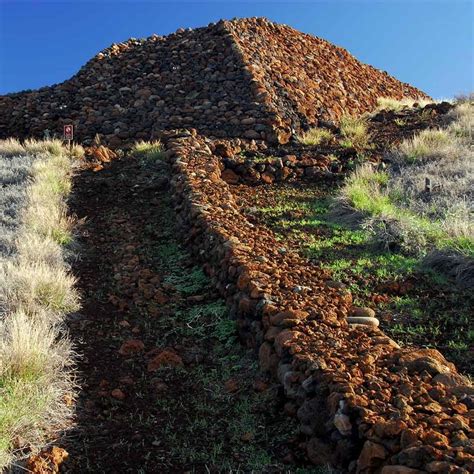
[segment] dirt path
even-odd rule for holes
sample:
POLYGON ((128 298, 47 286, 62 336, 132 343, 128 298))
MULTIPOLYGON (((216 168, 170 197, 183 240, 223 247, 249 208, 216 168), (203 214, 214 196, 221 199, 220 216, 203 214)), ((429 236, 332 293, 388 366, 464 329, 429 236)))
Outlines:
POLYGON ((100 172, 84 171, 76 179, 73 212, 86 219, 80 240, 82 258, 74 267, 83 296, 83 311, 69 325, 82 359, 79 365, 82 391, 79 398, 77 424, 66 444, 70 459, 64 468, 65 472, 123 473, 135 472, 304 472, 299 469, 284 467, 289 461, 298 461, 300 451, 294 422, 283 413, 293 408, 279 406, 277 389, 259 376, 253 355, 245 351, 236 340, 234 323, 229 320, 223 300, 215 294, 208 279, 176 241, 173 212, 169 200, 164 165, 142 164, 130 158, 114 163, 100 172))

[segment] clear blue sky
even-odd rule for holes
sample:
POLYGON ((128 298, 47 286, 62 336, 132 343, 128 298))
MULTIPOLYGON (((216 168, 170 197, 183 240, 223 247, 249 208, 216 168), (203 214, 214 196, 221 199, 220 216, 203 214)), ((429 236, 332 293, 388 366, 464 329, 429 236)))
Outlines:
POLYGON ((436 98, 449 97, 474 90, 473 39, 473 1, 452 0, 318 1, 262 1, 258 2, 225 0, 176 2, 142 1, 84 1, 0 0, 0 94, 59 83, 71 76, 88 60, 103 48, 131 37, 145 37, 155 33, 163 35, 174 31, 178 28, 203 26, 222 18, 262 16, 324 38, 347 49, 360 60, 387 71, 401 80, 417 86, 436 98))

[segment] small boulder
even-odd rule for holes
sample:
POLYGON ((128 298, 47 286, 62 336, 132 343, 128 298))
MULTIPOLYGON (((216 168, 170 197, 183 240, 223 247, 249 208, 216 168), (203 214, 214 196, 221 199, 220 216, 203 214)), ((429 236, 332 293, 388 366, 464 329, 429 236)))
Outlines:
POLYGON ((131 339, 124 342, 118 351, 120 355, 126 356, 130 355, 135 354, 144 350, 145 347, 144 343, 140 340, 135 339, 131 339))
POLYGON ((375 318, 376 314, 374 310, 368 307, 352 307, 350 311, 350 316, 354 317, 358 317, 375 318))
POLYGON ((150 360, 147 367, 148 372, 153 372, 157 370, 162 367, 178 367, 183 366, 183 362, 180 356, 174 352, 168 350, 164 350, 150 360))
POLYGON ((350 324, 357 324, 369 326, 374 327, 378 327, 379 325, 379 321, 377 318, 371 317, 361 317, 349 316, 346 321, 350 324))
POLYGON ((221 177, 221 179, 225 181, 227 183, 233 185, 238 183, 239 181, 239 177, 235 172, 230 169, 226 169, 222 172, 221 177))

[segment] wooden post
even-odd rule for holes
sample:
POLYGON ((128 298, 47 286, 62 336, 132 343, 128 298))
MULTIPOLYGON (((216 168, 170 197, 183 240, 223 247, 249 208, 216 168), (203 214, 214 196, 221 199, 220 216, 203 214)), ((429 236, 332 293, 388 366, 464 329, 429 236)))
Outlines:
POLYGON ((425 180, 425 192, 426 192, 430 193, 432 190, 432 184, 430 178, 426 177, 425 180))

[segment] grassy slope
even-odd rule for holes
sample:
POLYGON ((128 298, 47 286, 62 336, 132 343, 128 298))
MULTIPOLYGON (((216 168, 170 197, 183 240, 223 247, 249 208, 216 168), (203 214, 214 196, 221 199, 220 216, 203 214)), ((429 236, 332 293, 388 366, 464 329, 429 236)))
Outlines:
MULTIPOLYGON (((318 184, 305 186, 279 185, 264 189, 254 188, 257 194, 251 201, 245 196, 249 209, 256 208, 256 215, 274 229, 286 245, 301 252, 329 271, 334 279, 342 282, 350 288, 355 298, 355 304, 375 308, 385 330, 401 343, 440 348, 467 373, 473 373, 474 329, 471 316, 474 304, 471 290, 462 288, 472 283, 473 227, 471 203, 474 178, 472 143, 473 105, 464 102, 449 113, 450 123, 445 130, 426 130, 405 141, 387 156, 392 165, 378 170, 372 165, 363 165, 349 176, 339 192, 318 184), (433 185, 431 194, 424 191, 425 177, 429 177, 433 185), (459 286, 455 285, 451 277, 457 278, 459 286)), ((355 128, 361 148, 370 151, 371 143, 361 124, 349 119, 345 126, 347 136, 355 128)), ((393 108, 400 104, 388 104, 393 108)))
POLYGON ((421 259, 399 251, 389 251, 375 245, 369 232, 362 229, 352 229, 334 222, 329 213, 335 190, 316 185, 301 186, 288 184, 258 189, 258 194, 246 203, 250 211, 249 218, 265 224, 274 230, 285 247, 296 250, 327 270, 332 279, 345 284, 352 292, 355 306, 368 306, 374 308, 384 330, 401 344, 436 347, 457 364, 460 369, 469 374, 474 373, 474 328, 471 315, 474 307, 474 299, 471 291, 458 288, 453 282, 444 276, 421 265, 421 259))
POLYGON ((41 446, 47 436, 64 426, 70 416, 73 397, 72 356, 71 348, 61 323, 66 313, 78 309, 78 297, 73 287, 74 282, 64 262, 64 244, 71 242, 71 221, 67 216, 66 199, 70 190, 71 160, 60 142, 28 142, 22 145, 13 140, 0 141, 0 160, 3 169, 11 172, 2 174, 3 180, 13 177, 6 184, 6 195, 15 196, 3 210, 4 214, 11 216, 9 241, 3 252, 3 258, 0 262, 0 307, 4 313, 0 325, 0 466, 5 467, 17 458, 41 446))

